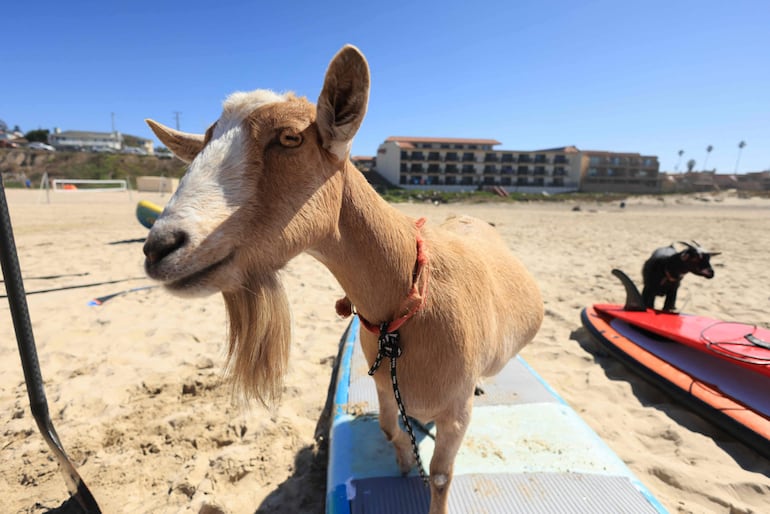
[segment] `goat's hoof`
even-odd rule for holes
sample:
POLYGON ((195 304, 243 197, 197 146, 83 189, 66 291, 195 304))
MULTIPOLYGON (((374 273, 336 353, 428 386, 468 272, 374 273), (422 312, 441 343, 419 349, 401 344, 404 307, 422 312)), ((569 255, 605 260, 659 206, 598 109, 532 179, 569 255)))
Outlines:
POLYGON ((414 456, 410 450, 409 452, 404 455, 402 452, 397 452, 397 463, 400 471, 402 475, 406 476, 416 464, 416 460, 414 456))

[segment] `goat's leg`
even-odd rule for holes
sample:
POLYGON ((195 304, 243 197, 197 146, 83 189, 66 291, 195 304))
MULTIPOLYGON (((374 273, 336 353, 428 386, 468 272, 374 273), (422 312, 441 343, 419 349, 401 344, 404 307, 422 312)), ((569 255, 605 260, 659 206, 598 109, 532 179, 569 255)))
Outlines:
POLYGON ((379 420, 380 426, 387 440, 391 442, 395 450, 397 463, 402 474, 407 475, 416 462, 414 457, 410 438, 400 427, 398 422, 400 414, 398 408, 392 389, 388 391, 380 391, 378 387, 378 398, 380 406, 379 420))
POLYGON ((452 478, 455 459, 460 447, 471 418, 472 402, 472 395, 465 402, 454 409, 436 419, 436 437, 434 453, 430 465, 430 480, 431 500, 429 514, 446 514, 448 507, 448 496, 449 488, 452 478))
POLYGON ((677 288, 673 288, 666 294, 663 310, 669 312, 675 311, 675 308, 677 296, 677 288))

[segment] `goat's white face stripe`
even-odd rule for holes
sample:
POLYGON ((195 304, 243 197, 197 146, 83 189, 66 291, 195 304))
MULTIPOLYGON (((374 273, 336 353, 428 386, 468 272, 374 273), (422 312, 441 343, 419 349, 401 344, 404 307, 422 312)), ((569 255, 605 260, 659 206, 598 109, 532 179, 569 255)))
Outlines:
POLYGON ((161 222, 173 222, 185 230, 194 246, 212 234, 217 226, 247 200, 239 174, 245 169, 245 158, 249 141, 248 131, 243 122, 253 111, 261 106, 286 100, 286 95, 280 95, 268 90, 258 90, 247 93, 239 92, 233 94, 224 101, 222 115, 216 123, 211 139, 206 146, 190 165, 177 191, 169 202, 161 222))

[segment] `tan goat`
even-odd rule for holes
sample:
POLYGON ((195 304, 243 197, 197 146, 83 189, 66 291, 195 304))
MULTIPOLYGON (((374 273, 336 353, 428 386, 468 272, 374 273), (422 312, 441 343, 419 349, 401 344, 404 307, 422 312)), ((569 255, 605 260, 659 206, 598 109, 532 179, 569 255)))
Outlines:
MULTIPOLYGON (((329 268, 347 294, 339 309, 354 306, 362 319, 378 325, 408 316, 399 330, 403 352, 398 361, 398 381, 409 416, 436 424, 435 452, 430 463, 431 514, 445 513, 455 457, 470 421, 475 386, 481 377, 494 375, 538 332, 543 316, 543 305, 537 284, 488 223, 466 217, 451 219, 440 226, 421 225, 392 207, 376 193, 349 160, 350 144, 365 115, 370 83, 367 61, 355 47, 346 46, 332 59, 316 107, 303 98, 261 90, 231 95, 224 103, 221 117, 202 136, 178 132, 147 119, 160 141, 190 165, 178 189, 151 230, 144 247, 147 273, 178 295, 199 295, 222 291, 228 312, 230 372, 245 391, 268 403, 278 398, 288 357, 290 323, 288 302, 276 273, 291 259, 305 250, 329 268)), ((398 464, 405 474, 415 463, 409 438, 398 426, 398 411, 387 368, 373 374, 380 402, 380 426, 395 448, 398 464)), ((365 356, 372 365, 378 351, 378 336, 362 328, 360 338, 365 356)))

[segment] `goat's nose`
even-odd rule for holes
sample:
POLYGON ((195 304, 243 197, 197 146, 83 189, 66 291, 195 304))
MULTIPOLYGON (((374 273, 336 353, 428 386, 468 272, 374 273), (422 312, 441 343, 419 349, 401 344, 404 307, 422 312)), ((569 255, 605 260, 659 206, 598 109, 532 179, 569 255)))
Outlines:
POLYGON ((187 242, 188 238, 187 234, 183 231, 179 230, 163 230, 157 231, 151 230, 143 247, 143 251, 146 257, 148 264, 154 264, 159 262, 168 255, 181 247, 187 242))

